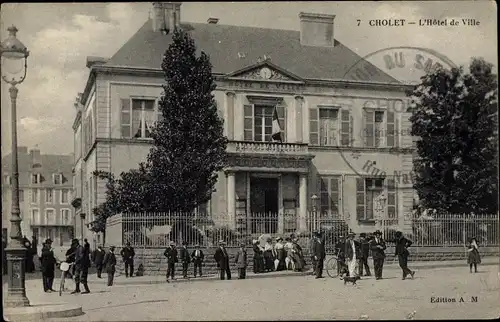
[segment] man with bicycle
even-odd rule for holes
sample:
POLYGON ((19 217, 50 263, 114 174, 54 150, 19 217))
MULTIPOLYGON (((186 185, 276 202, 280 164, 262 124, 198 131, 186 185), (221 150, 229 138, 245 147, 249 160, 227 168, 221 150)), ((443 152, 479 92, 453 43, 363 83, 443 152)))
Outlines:
POLYGON ((73 239, 71 248, 69 249, 74 249, 74 264, 75 274, 74 278, 76 286, 75 291, 71 292, 71 294, 76 294, 80 293, 85 294, 91 293, 87 283, 88 271, 90 264, 90 256, 89 251, 87 248, 80 245, 78 239, 73 239), (80 283, 82 283, 85 289, 84 293, 80 291, 80 283))

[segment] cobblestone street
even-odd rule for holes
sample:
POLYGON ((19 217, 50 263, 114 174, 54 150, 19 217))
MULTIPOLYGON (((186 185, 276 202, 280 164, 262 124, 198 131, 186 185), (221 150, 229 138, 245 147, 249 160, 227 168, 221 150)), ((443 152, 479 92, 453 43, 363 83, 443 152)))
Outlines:
POLYGON ((293 276, 287 277, 224 281, 203 281, 142 286, 118 285, 108 288, 102 284, 93 284, 91 294, 78 296, 66 294, 61 297, 55 293, 49 294, 44 297, 39 288, 34 289, 34 280, 28 283, 30 301, 35 302, 68 302, 81 304, 86 315, 64 320, 68 321, 107 321, 158 320, 261 320, 318 319, 358 319, 363 315, 367 315, 369 319, 406 319, 411 312, 416 311, 414 319, 474 319, 499 317, 499 287, 498 266, 481 266, 478 274, 469 274, 468 267, 427 269, 418 271, 414 280, 401 280, 400 271, 395 268, 389 268, 384 271, 384 279, 379 281, 370 278, 359 281, 357 286, 345 285, 338 279, 325 278, 318 280, 311 276, 293 276), (439 298, 455 299, 456 302, 440 303, 431 303, 432 297, 439 298), (477 297, 477 302, 473 302, 473 297, 477 297))

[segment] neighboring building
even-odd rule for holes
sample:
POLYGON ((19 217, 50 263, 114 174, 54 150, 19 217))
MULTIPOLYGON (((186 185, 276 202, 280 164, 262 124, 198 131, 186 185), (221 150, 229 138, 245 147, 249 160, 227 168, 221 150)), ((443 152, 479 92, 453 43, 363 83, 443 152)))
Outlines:
MULTIPOLYGON (((136 167, 145 159, 150 148, 149 127, 159 118, 158 103, 164 78, 160 68, 163 54, 171 42, 171 31, 177 25, 191 33, 199 50, 205 51, 210 57, 217 86, 214 94, 220 114, 224 119, 224 132, 228 139, 229 165, 219 176, 212 199, 203 210, 216 218, 229 218, 232 225, 243 222, 249 213, 273 213, 276 218, 286 213, 295 215, 296 229, 305 230, 309 210, 313 210, 311 196, 318 195, 317 207, 322 216, 337 218, 349 214, 349 224, 356 232, 373 231, 377 213, 404 227, 404 213, 412 210, 413 194, 411 185, 388 185, 387 179, 373 176, 373 171, 365 167, 364 178, 360 178, 346 162, 342 154, 358 154, 353 160, 360 171, 368 161, 375 161, 378 169, 390 174, 412 168, 412 149, 403 148, 411 138, 398 135, 400 129, 409 125, 408 114, 394 113, 392 107, 396 104, 406 105, 405 87, 383 72, 368 64, 369 69, 376 70, 372 83, 344 79, 347 70, 362 58, 334 39, 334 16, 300 13, 301 31, 222 25, 213 17, 206 23, 180 23, 181 3, 154 3, 154 14, 114 56, 108 59, 93 57, 86 59, 90 74, 84 91, 79 98, 78 113, 74 124, 75 140, 76 198, 82 198, 82 211, 86 213, 105 200, 105 182, 92 175, 95 170, 109 171, 117 175, 136 167), (271 142, 272 114, 276 105, 285 139, 283 143, 271 142), (363 128, 371 129, 374 134, 361 141, 355 134, 363 132, 363 128), (384 133, 392 127, 397 133, 393 136, 380 137, 377 133, 384 133), (382 194, 387 201, 380 209, 376 204, 382 194)), ((94 217, 88 214, 86 223, 90 223, 94 217)))
MULTIPOLYGON (((74 211, 71 205, 72 191, 72 177, 73 155, 43 155, 37 148, 28 151, 27 147, 18 147, 19 187, 20 208, 22 220, 21 225, 22 234, 30 238, 34 235, 38 237, 40 246, 42 241, 47 238, 51 238, 54 242, 54 246, 65 246, 70 244, 74 229, 74 211)), ((12 195, 11 185, 12 181, 11 175, 11 155, 9 154, 2 159, 2 226, 10 232, 10 226, 12 195)))

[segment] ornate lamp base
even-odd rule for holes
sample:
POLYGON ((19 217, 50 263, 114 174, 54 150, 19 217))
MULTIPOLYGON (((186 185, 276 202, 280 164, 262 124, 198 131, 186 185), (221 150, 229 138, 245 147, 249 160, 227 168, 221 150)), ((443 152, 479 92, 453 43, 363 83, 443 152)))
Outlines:
POLYGON ((4 300, 4 307, 25 307, 31 305, 26 295, 25 282, 25 260, 27 249, 21 246, 14 245, 5 249, 7 255, 8 279, 8 289, 7 296, 4 300))

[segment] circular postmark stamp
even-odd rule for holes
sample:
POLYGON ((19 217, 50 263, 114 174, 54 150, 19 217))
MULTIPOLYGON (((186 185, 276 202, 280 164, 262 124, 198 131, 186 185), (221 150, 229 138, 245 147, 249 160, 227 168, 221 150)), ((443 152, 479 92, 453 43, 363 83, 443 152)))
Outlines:
POLYGON ((359 97, 353 98, 348 108, 355 121, 351 123, 351 132, 348 147, 340 149, 341 156, 351 170, 357 175, 364 178, 373 177, 371 183, 375 186, 385 186, 389 188, 402 184, 409 187, 413 186, 414 178, 412 159, 413 138, 411 134, 411 124, 409 120, 411 113, 411 108, 414 103, 410 97, 406 97, 405 91, 419 84, 422 76, 443 69, 456 68, 455 64, 446 56, 431 49, 414 47, 390 47, 373 52, 361 58, 348 68, 344 76, 345 80, 364 83, 374 83, 373 89, 359 97))

